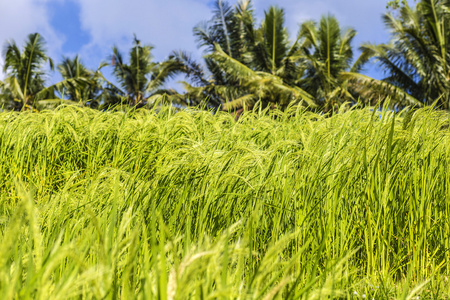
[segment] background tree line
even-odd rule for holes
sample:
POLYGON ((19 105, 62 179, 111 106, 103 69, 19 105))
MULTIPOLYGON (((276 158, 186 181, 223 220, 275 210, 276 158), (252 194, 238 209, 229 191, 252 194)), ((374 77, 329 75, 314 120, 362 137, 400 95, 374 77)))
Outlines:
POLYGON ((334 16, 326 14, 317 22, 311 20, 301 24, 295 40, 291 41, 287 33, 284 10, 276 6, 268 7, 261 23, 256 21, 251 0, 241 0, 234 7, 224 1, 216 0, 211 19, 200 23, 192 30, 198 44, 204 51, 204 62, 197 62, 188 53, 174 50, 164 62, 154 62, 151 54, 153 47, 142 44, 136 37, 127 57, 114 46, 106 62, 100 64, 97 70, 88 69, 79 57, 71 58, 64 57, 56 68, 64 80, 56 84, 46 87, 44 65, 48 64, 53 71, 55 67, 53 60, 46 54, 45 41, 38 33, 30 34, 21 50, 14 41, 6 43, 3 54, 6 79, 0 82, 0 104, 4 109, 23 110, 55 106, 65 102, 104 109, 110 108, 119 104, 140 107, 151 106, 160 99, 183 106, 201 105, 205 107, 240 112, 246 108, 251 109, 258 102, 263 108, 268 106, 283 109, 292 104, 303 105, 310 109, 332 112, 337 110, 344 103, 371 105, 390 99, 389 103, 401 106, 420 106, 433 104, 440 109, 449 109, 450 65, 450 0, 420 0, 413 8, 405 1, 389 1, 383 21, 391 34, 390 42, 383 44, 360 44, 361 55, 355 58, 352 43, 357 31, 351 28, 343 30, 334 16), (374 59, 387 76, 382 80, 377 80, 361 74, 363 67, 370 59, 374 59), (184 93, 179 93, 172 89, 162 88, 167 80, 178 74, 185 74, 184 93), (102 73, 102 68, 108 65, 112 66, 116 83, 108 81, 102 73))

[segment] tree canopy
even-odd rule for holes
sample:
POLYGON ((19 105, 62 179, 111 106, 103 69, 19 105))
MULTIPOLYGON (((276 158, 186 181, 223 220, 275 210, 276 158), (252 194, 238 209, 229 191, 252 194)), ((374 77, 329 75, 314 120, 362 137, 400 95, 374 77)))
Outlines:
POLYGON ((413 7, 406 1, 390 1, 382 18, 391 35, 390 41, 382 44, 365 43, 359 46, 362 55, 355 58, 353 41, 357 33, 355 29, 341 27, 337 18, 330 14, 323 15, 319 21, 309 20, 299 24, 299 30, 292 40, 285 24, 285 10, 278 6, 270 6, 265 10, 263 19, 258 23, 251 0, 242 0, 233 6, 222 0, 215 0, 212 10, 212 16, 207 20, 200 21, 193 29, 193 37, 204 53, 203 62, 196 62, 190 54, 182 50, 173 51, 165 61, 155 62, 152 55, 153 46, 144 44, 135 36, 127 58, 115 45, 106 62, 101 62, 96 70, 91 70, 84 65, 81 57, 63 57, 57 68, 63 80, 50 86, 46 85, 49 73, 54 70, 53 60, 48 56, 44 39, 37 33, 29 34, 21 50, 14 41, 6 42, 3 53, 5 79, 0 82, 0 102, 4 109, 37 109, 46 104, 70 103, 105 108, 119 104, 134 107, 152 106, 158 98, 182 106, 201 105, 205 107, 232 111, 250 109, 258 103, 263 107, 275 107, 283 109, 290 105, 303 105, 308 109, 334 113, 344 103, 367 105, 383 104, 386 99, 400 107, 429 105, 433 104, 442 109, 450 109, 450 55, 449 50, 450 30, 450 1, 434 0, 421 0, 413 7), (364 65, 370 60, 374 61, 384 71, 385 77, 380 81, 362 73, 364 65), (166 87, 167 80, 177 74, 184 74, 183 92, 166 87), (107 65, 111 66, 113 79, 109 81, 102 72, 107 65))

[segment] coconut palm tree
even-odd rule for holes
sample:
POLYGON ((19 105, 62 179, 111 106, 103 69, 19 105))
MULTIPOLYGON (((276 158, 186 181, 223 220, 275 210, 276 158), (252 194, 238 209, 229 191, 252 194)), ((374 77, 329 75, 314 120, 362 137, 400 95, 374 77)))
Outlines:
POLYGON ((203 47, 207 53, 213 52, 215 49, 215 44, 218 44, 224 51, 228 55, 236 59, 241 60, 243 55, 245 54, 244 50, 245 38, 243 30, 240 30, 241 22, 236 16, 235 9, 226 2, 221 0, 214 1, 213 16, 209 21, 202 22, 193 29, 194 35, 200 48, 203 47))
POLYGON ((150 97, 156 94, 169 93, 172 92, 160 88, 168 78, 170 78, 177 72, 178 64, 173 61, 169 60, 159 63, 153 62, 151 52, 154 47, 147 45, 142 46, 140 41, 135 37, 133 46, 130 51, 130 62, 126 63, 122 54, 117 47, 113 47, 113 53, 110 58, 113 68, 113 73, 119 83, 119 87, 103 78, 109 87, 108 90, 113 94, 125 98, 128 103, 133 106, 140 106, 145 104, 150 97))
MULTIPOLYGON (((71 59, 63 56, 63 61, 59 64, 57 68, 63 79, 64 94, 71 100, 79 102, 82 101, 95 101, 101 89, 101 83, 97 75, 97 72, 90 70, 84 65, 78 55, 71 59)), ((101 65, 97 71, 99 71, 103 65, 101 65)))
POLYGON ((417 3, 415 8, 410 6, 406 1, 398 2, 393 2, 393 9, 387 12, 383 17, 384 22, 391 33, 391 39, 390 43, 380 45, 368 44, 361 45, 361 49, 369 55, 375 58, 387 76, 381 81, 377 81, 372 78, 347 74, 348 78, 352 78, 359 85, 361 90, 370 97, 375 97, 380 94, 390 96, 401 105, 428 105, 433 103, 442 108, 449 109, 450 77, 450 1, 436 0, 422 0, 417 3))
POLYGON ((216 45, 219 45, 223 52, 232 58, 245 64, 254 70, 267 72, 276 75, 282 75, 279 71, 284 67, 289 55, 292 55, 298 48, 297 41, 291 45, 285 24, 284 10, 275 6, 270 7, 265 13, 265 17, 259 29, 256 25, 253 6, 251 0, 245 0, 238 2, 234 8, 229 5, 225 2, 217 0, 213 12, 213 16, 208 22, 203 22, 194 29, 194 34, 197 38, 198 46, 205 49, 205 54, 210 54, 216 50, 216 45))
POLYGON ((247 106, 253 106, 256 102, 260 102, 263 107, 271 104, 277 106, 282 109, 286 107, 290 104, 299 103, 303 103, 310 107, 316 107, 316 104, 310 94, 299 87, 294 85, 290 85, 284 81, 282 77, 276 75, 269 72, 259 71, 254 71, 249 67, 228 55, 217 45, 216 50, 207 56, 215 61, 229 77, 240 82, 242 96, 231 101, 223 104, 224 109, 241 108, 247 106))
MULTIPOLYGON (((205 54, 210 54, 214 52, 217 44, 227 55, 240 62, 246 62, 248 49, 248 40, 247 31, 243 19, 239 17, 237 12, 239 9, 240 14, 252 18, 253 14, 250 1, 245 5, 241 2, 234 8, 227 3, 221 0, 216 0, 214 4, 213 15, 210 20, 202 22, 193 29, 199 48, 203 48, 205 54)), ((192 105, 198 105, 206 102, 207 106, 217 108, 224 102, 243 96, 239 82, 222 70, 215 60, 207 56, 204 57, 204 63, 206 70, 200 64, 196 62, 187 54, 181 51, 176 52, 174 51, 169 58, 178 63, 178 72, 184 73, 191 80, 191 84, 183 82, 186 92, 184 96, 187 104, 192 105)), ((249 24, 253 27, 253 19, 249 24)))
POLYGON ((23 109, 30 107, 35 107, 36 103, 36 96, 44 87, 45 77, 46 73, 43 69, 44 63, 48 63, 53 71, 53 62, 51 58, 47 56, 45 46, 45 40, 37 33, 29 34, 22 52, 14 41, 8 42, 5 47, 4 54, 4 71, 8 77, 4 81, 8 93, 14 101, 18 102, 18 108, 23 109))
POLYGON ((205 64, 207 68, 206 72, 202 71, 200 65, 192 62, 190 58, 184 54, 177 53, 172 56, 185 66, 184 72, 194 81, 194 85, 185 84, 188 97, 196 99, 201 98, 207 98, 216 105, 221 104, 224 109, 238 109, 244 106, 251 107, 259 101, 265 106, 271 103, 277 103, 283 107, 293 101, 301 100, 297 96, 302 95, 306 103, 313 104, 309 95, 294 84, 301 78, 302 70, 298 61, 300 45, 298 40, 293 43, 289 42, 287 31, 284 25, 284 11, 276 6, 270 7, 261 26, 257 28, 251 1, 245 0, 238 3, 233 9, 227 4, 221 1, 216 1, 216 8, 212 19, 193 29, 200 47, 205 49, 205 64), (211 74, 210 78, 202 77, 207 73, 211 74), (275 94, 282 90, 282 94, 275 94))
POLYGON ((186 106, 203 106, 205 105, 210 108, 217 108, 222 104, 222 99, 227 97, 226 93, 230 93, 231 89, 223 88, 230 85, 226 83, 218 66, 209 59, 204 59, 208 70, 214 70, 208 78, 206 74, 203 66, 198 63, 187 53, 183 51, 173 51, 169 57, 169 61, 173 61, 175 65, 174 69, 177 73, 181 73, 190 79, 191 83, 184 82, 180 82, 184 85, 185 93, 181 94, 176 93, 175 95, 182 100, 186 106))
POLYGON ((89 104, 92 108, 98 106, 98 99, 102 90, 102 79, 100 75, 100 69, 107 64, 102 63, 97 71, 89 70, 82 62, 79 56, 77 54, 73 59, 64 57, 61 63, 56 67, 63 78, 63 80, 53 85, 42 90, 41 92, 37 94, 37 98, 41 98, 43 93, 58 93, 65 99, 52 99, 40 101, 40 103, 61 103, 61 101, 69 103, 77 103, 83 105, 89 104))
MULTIPOLYGON (((283 67, 285 61, 291 59, 288 57, 289 43, 289 38, 285 24, 285 15, 284 10, 275 6, 271 6, 265 13, 265 17, 260 27, 254 31, 255 33, 255 37, 252 43, 251 51, 252 63, 251 65, 253 69, 273 74, 273 75, 280 74, 279 69, 283 67)), ((292 46, 296 45, 295 42, 292 46)))
POLYGON ((342 72, 349 71, 357 73, 361 71, 363 64, 367 62, 370 56, 364 53, 353 63, 353 56, 352 41, 356 35, 356 31, 352 27, 342 31, 338 21, 333 15, 326 15, 321 18, 319 24, 313 21, 307 21, 301 24, 299 40, 303 40, 301 52, 305 69, 305 73, 299 84, 315 98, 317 103, 321 105, 325 111, 329 111, 345 101, 355 101, 358 95, 346 78, 341 77, 342 72))

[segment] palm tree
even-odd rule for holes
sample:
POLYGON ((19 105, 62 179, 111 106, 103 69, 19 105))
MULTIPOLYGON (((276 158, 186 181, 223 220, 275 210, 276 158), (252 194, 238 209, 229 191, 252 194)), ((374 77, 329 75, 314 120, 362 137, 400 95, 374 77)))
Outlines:
POLYGON ((348 78, 352 78, 370 98, 380 94, 391 97, 401 105, 428 105, 433 103, 445 109, 450 109, 450 75, 450 1, 436 0, 420 0, 415 8, 409 6, 407 2, 393 3, 393 9, 384 15, 383 19, 391 34, 391 41, 386 44, 375 45, 371 44, 365 44, 360 48, 369 55, 375 58, 387 76, 383 81, 377 81, 371 78, 347 74, 348 78))
POLYGON ((211 108, 216 108, 220 107, 223 98, 228 97, 221 92, 228 92, 232 89, 222 89, 230 84, 219 85, 218 82, 225 83, 222 77, 222 74, 218 66, 208 59, 205 59, 205 63, 208 67, 208 71, 213 69, 217 72, 211 72, 210 78, 207 78, 203 66, 196 62, 190 55, 183 51, 173 51, 169 57, 169 61, 172 61, 174 65, 174 69, 177 73, 181 73, 190 79, 191 83, 183 82, 182 83, 186 92, 183 94, 174 94, 183 102, 185 106, 201 106, 205 105, 211 108))
POLYGON ((351 27, 342 32, 338 21, 334 16, 328 15, 322 17, 318 25, 313 21, 307 21, 302 24, 300 30, 299 39, 303 40, 303 45, 301 50, 305 68, 304 76, 299 84, 307 91, 313 95, 317 102, 323 107, 324 111, 329 111, 335 108, 340 104, 346 101, 356 101, 358 94, 346 78, 341 76, 344 71, 351 71, 358 74, 362 68, 363 64, 367 62, 370 56, 364 53, 353 63, 353 52, 351 43, 356 35, 356 31, 351 27))
MULTIPOLYGON (((179 51, 171 54, 170 59, 178 64, 178 72, 184 73, 193 82, 190 84, 183 82, 186 92, 184 95, 185 101, 188 105, 197 105, 205 103, 208 107, 218 108, 224 102, 243 96, 239 82, 222 70, 216 61, 212 57, 204 56, 204 63, 206 67, 206 71, 188 55, 184 52, 179 51)), ((216 0, 213 11, 213 15, 211 19, 201 23, 193 29, 199 48, 203 48, 205 54, 210 54, 214 52, 217 44, 229 56, 241 62, 245 62, 248 58, 246 55, 248 51, 248 39, 246 27, 243 20, 239 18, 237 10, 240 9, 240 16, 244 15, 253 18, 253 13, 250 1, 246 1, 248 5, 238 5, 239 8, 233 8, 228 3, 221 0, 216 0)), ((251 21, 249 26, 253 26, 253 21, 251 21)))
POLYGON ((252 107, 257 101, 264 107, 272 105, 282 109, 291 104, 302 103, 310 107, 316 107, 316 104, 310 94, 299 87, 294 85, 290 85, 281 77, 268 72, 260 71, 254 71, 249 67, 235 59, 229 56, 217 45, 215 52, 207 56, 215 61, 228 76, 239 82, 243 95, 229 102, 222 104, 225 110, 247 107, 252 107))
MULTIPOLYGON (((64 93, 70 100, 79 102, 82 101, 95 101, 101 89, 101 84, 96 72, 88 69, 82 62, 78 55, 73 59, 64 57, 62 62, 58 66, 58 71, 64 79, 63 83, 64 87, 64 93)), ((101 65, 98 70, 99 71, 103 65, 101 65)))
MULTIPOLYGON (((279 72, 286 64, 290 57, 298 48, 298 41, 290 45, 289 38, 285 24, 284 10, 275 6, 270 7, 265 13, 265 17, 260 27, 256 28, 256 21, 251 0, 245 0, 238 2, 234 8, 220 0, 216 0, 213 12, 213 16, 209 21, 200 23, 194 30, 194 34, 197 38, 198 46, 204 49, 206 54, 213 53, 216 49, 216 45, 219 45, 223 52, 232 58, 245 64, 254 70, 267 72, 276 75, 283 75, 279 72)), ((211 63, 206 56, 207 64, 211 63)))
POLYGON ((62 102, 73 103, 77 103, 83 105, 89 104, 92 108, 98 106, 98 102, 101 90, 102 90, 102 81, 100 69, 107 64, 101 64, 97 71, 89 70, 82 62, 79 56, 77 54, 74 59, 64 57, 61 63, 56 67, 63 78, 63 80, 43 90, 37 94, 38 99, 42 97, 41 94, 48 93, 53 93, 57 92, 67 99, 52 99, 41 101, 39 103, 56 103, 58 104, 62 102))
POLYGON ((216 8, 212 19, 194 28, 194 32, 200 47, 206 48, 205 64, 207 68, 207 72, 202 71, 200 66, 183 53, 175 53, 171 56, 184 66, 184 72, 194 81, 194 86, 185 83, 188 97, 196 99, 209 99, 214 106, 222 105, 223 109, 239 109, 245 106, 251 107, 259 100, 264 107, 272 103, 284 107, 293 101, 303 100, 310 105, 314 105, 309 94, 297 87, 296 82, 301 78, 302 70, 298 60, 298 51, 300 47, 298 40, 291 44, 284 23, 284 11, 276 6, 270 7, 261 26, 257 29, 251 1, 245 0, 238 3, 233 9, 227 4, 222 1, 216 1, 216 8), (203 76, 207 73, 212 75, 207 79, 203 76))
POLYGON ((224 2, 216 0, 216 8, 212 19, 193 29, 200 46, 206 50, 205 63, 207 71, 202 71, 200 65, 191 61, 190 57, 182 53, 172 54, 185 68, 185 72, 195 85, 185 84, 188 96, 192 98, 207 98, 227 110, 253 106, 258 101, 264 106, 274 104, 282 109, 290 104, 302 102, 309 107, 319 107, 328 112, 344 101, 356 101, 360 93, 355 84, 347 78, 349 72, 358 75, 364 65, 371 56, 366 51, 353 63, 352 42, 357 32, 352 28, 342 31, 336 18, 330 15, 322 17, 318 25, 312 21, 304 22, 294 42, 290 42, 285 23, 284 10, 276 6, 271 6, 266 12, 261 25, 257 28, 251 1, 245 0, 239 2, 233 10, 224 2), (212 75, 207 79, 203 76, 208 73, 212 75), (240 45, 235 49, 233 45, 240 45))
POLYGON ((145 104, 150 97, 156 94, 166 93, 170 91, 160 89, 166 80, 174 75, 177 71, 178 65, 174 62, 170 60, 159 63, 153 62, 151 52, 154 47, 147 45, 142 46, 140 41, 135 37, 133 46, 130 51, 130 63, 125 63, 122 53, 115 47, 113 47, 113 53, 110 59, 114 68, 113 72, 120 86, 119 87, 106 80, 110 94, 117 95, 125 98, 130 105, 135 106, 140 106, 145 104))
POLYGON ((36 96, 44 87, 45 77, 46 73, 43 69, 43 63, 49 63, 51 69, 53 69, 53 62, 51 58, 46 55, 45 44, 45 40, 37 33, 29 35, 22 52, 13 40, 5 45, 4 56, 4 71, 7 76, 5 83, 7 91, 14 101, 18 102, 20 110, 29 107, 35 107, 36 103, 36 96))
POLYGON ((245 38, 243 30, 240 30, 241 24, 240 20, 236 17, 235 9, 226 2, 219 0, 214 1, 213 17, 208 21, 202 22, 193 29, 194 35, 196 37, 199 47, 203 47, 207 53, 213 52, 216 44, 220 45, 226 54, 236 59, 241 60, 243 55, 245 54, 244 50, 245 38))
MULTIPOLYGON (((253 30, 255 38, 252 40, 251 63, 251 67, 256 70, 266 72, 275 75, 282 75, 280 69, 284 66, 285 62, 291 59, 288 53, 289 48, 290 48, 295 51, 297 45, 297 41, 289 47, 289 37, 284 24, 285 22, 285 15, 284 10, 275 6, 271 6, 268 11, 265 12, 265 17, 259 29, 253 30)), ((291 55, 293 51, 290 52, 291 55)))

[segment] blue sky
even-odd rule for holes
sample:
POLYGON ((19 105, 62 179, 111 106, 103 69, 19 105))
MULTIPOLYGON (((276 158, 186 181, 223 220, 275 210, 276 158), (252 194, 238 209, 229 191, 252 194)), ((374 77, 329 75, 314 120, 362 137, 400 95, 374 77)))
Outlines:
MULTIPOLYGON (((5 41, 13 39, 21 46, 28 33, 39 32, 46 38, 49 54, 58 63, 63 55, 71 57, 78 53, 86 64, 92 69, 96 69, 99 63, 106 60, 114 44, 125 53, 129 51, 134 33, 143 43, 155 46, 153 53, 156 61, 160 61, 167 57, 171 51, 181 49, 192 53, 197 59, 201 59, 201 50, 197 49, 191 29, 200 22, 211 17, 210 0, 0 0, 0 42, 3 48, 5 41)), ((308 19, 319 20, 322 15, 329 13, 337 17, 341 25, 355 28, 358 32, 354 45, 356 49, 361 42, 379 43, 388 41, 389 36, 382 23, 381 16, 386 10, 386 0, 282 0, 278 1, 262 0, 254 0, 253 2, 259 22, 270 5, 277 5, 285 9, 287 26, 292 39, 296 34, 300 23, 308 19)), ((376 68, 368 66, 367 74, 379 78, 383 76, 376 68)), ((49 81, 57 81, 59 76, 53 75, 49 81)), ((109 75, 110 70, 105 70, 105 75, 109 75)), ((234 4, 236 0, 230 0, 229 3, 234 4)), ((4 62, 0 58, 0 65, 4 62)))

